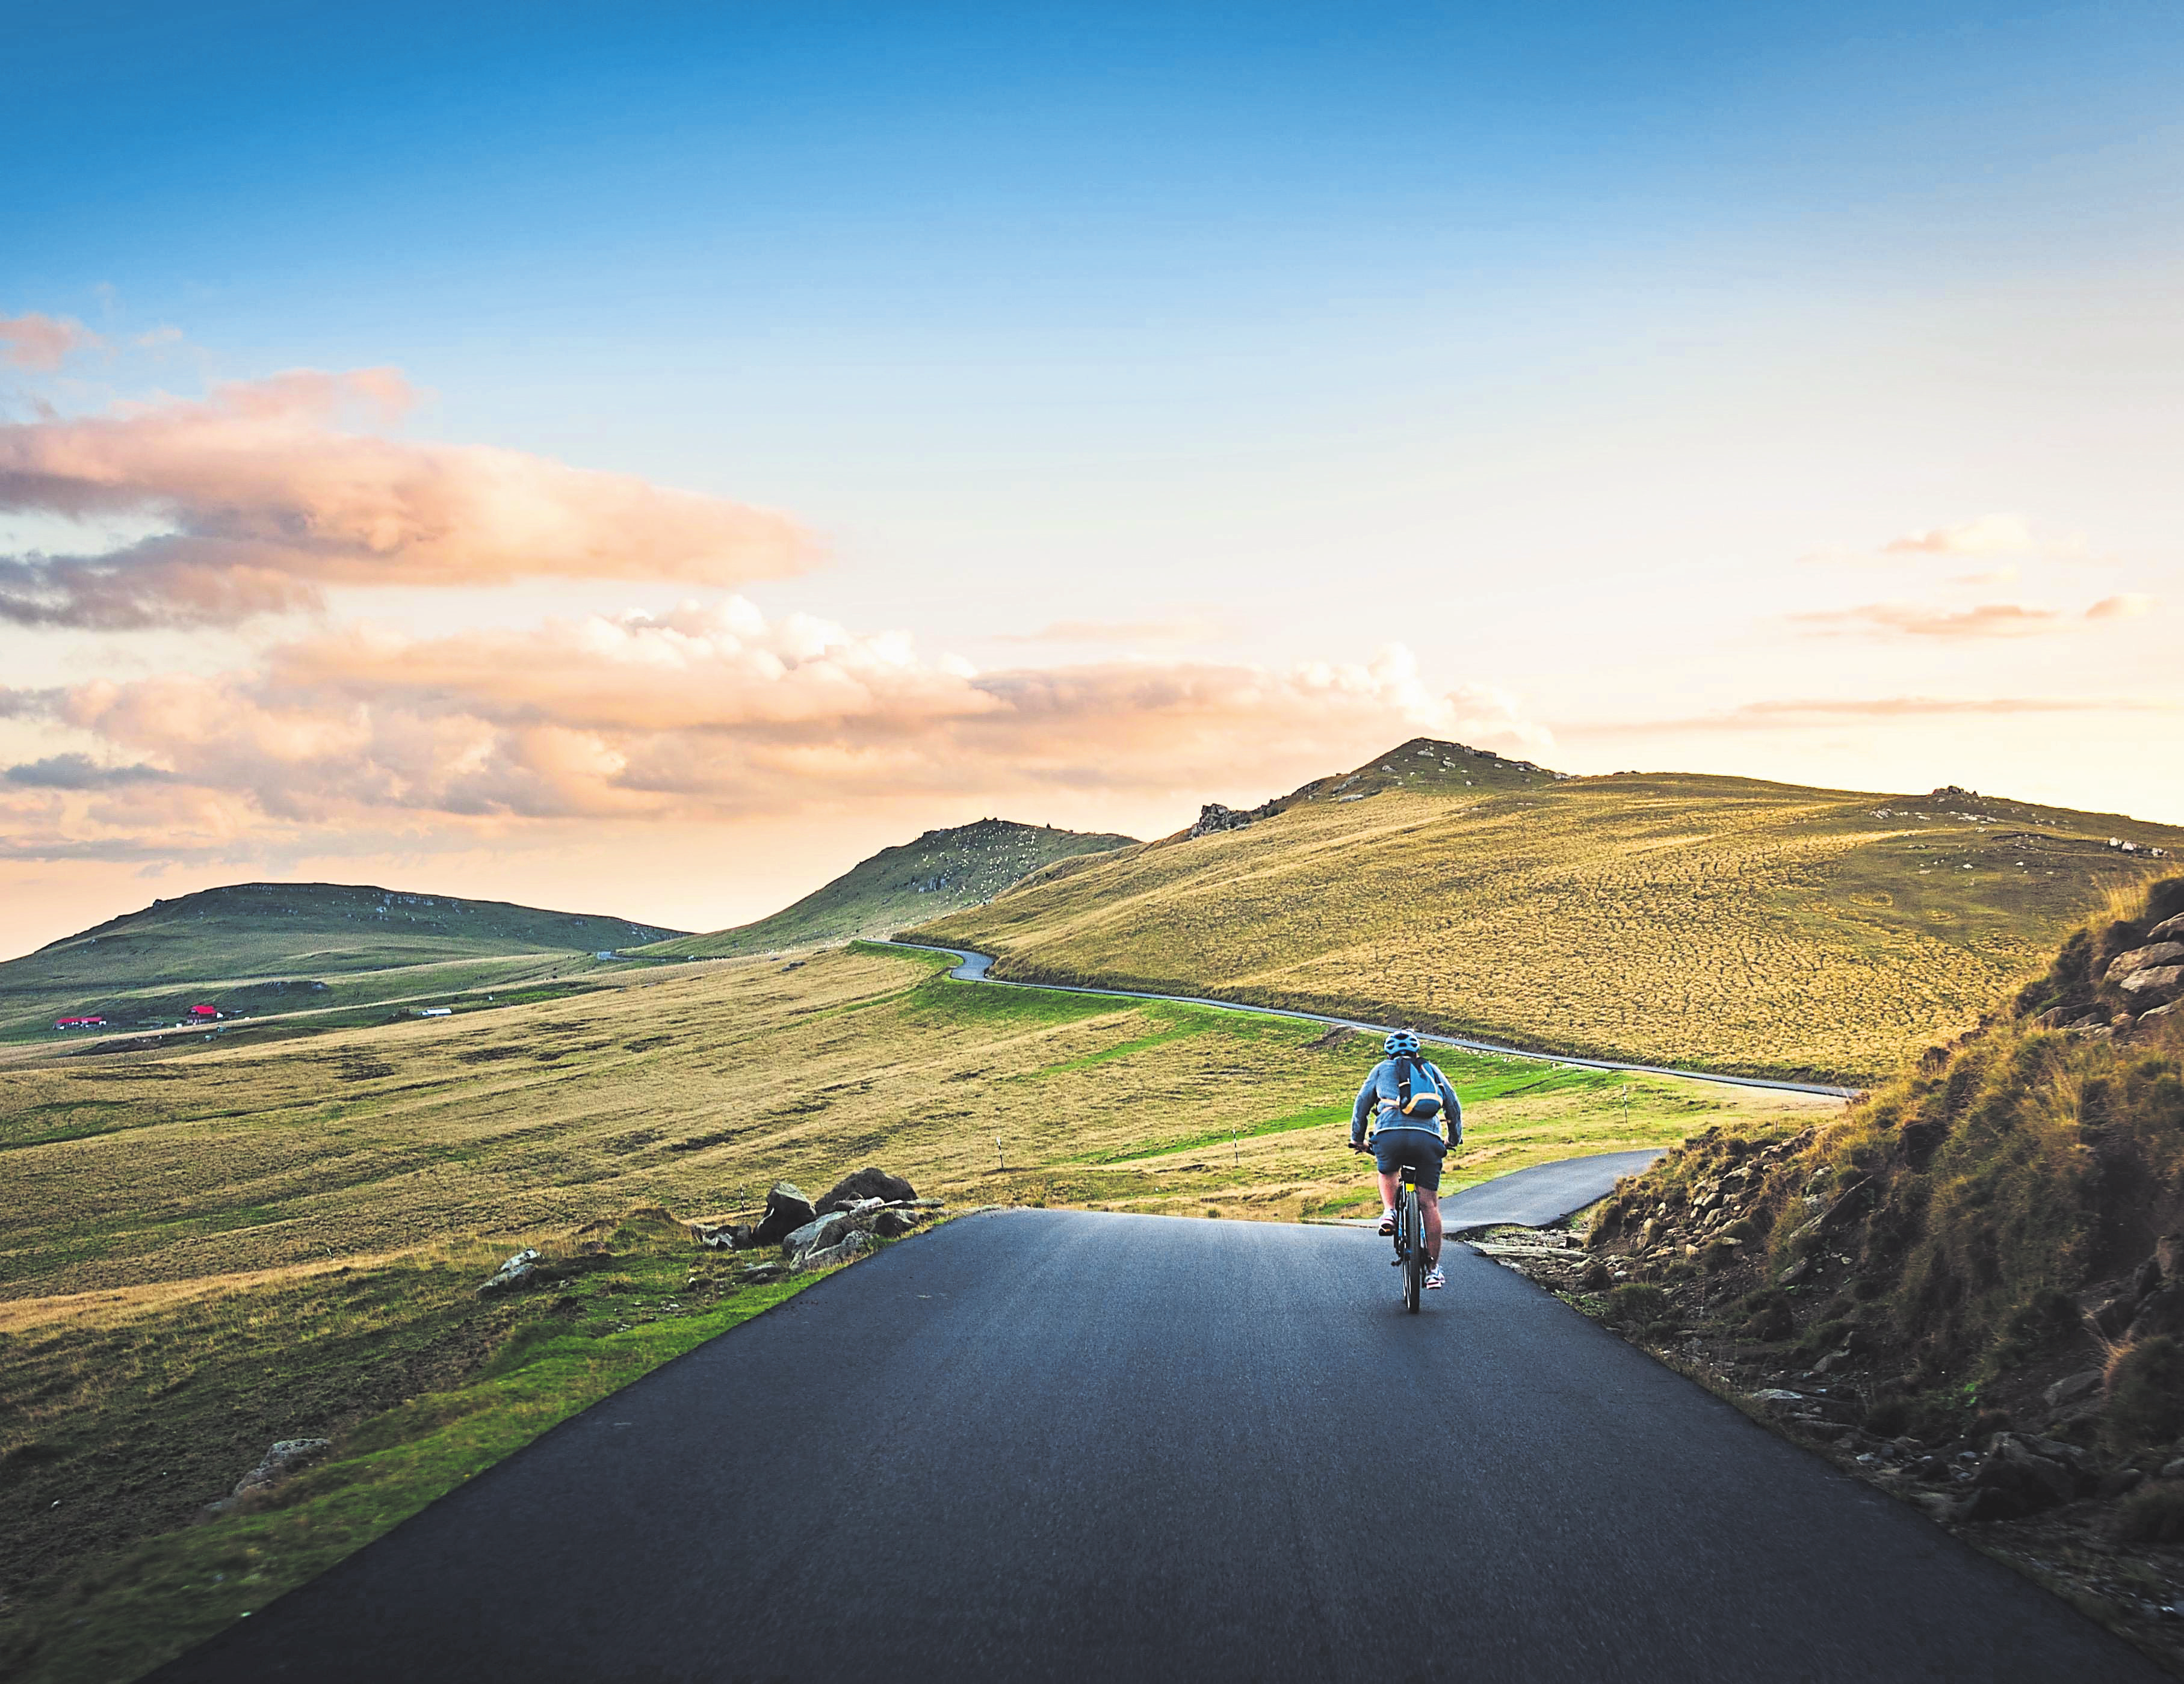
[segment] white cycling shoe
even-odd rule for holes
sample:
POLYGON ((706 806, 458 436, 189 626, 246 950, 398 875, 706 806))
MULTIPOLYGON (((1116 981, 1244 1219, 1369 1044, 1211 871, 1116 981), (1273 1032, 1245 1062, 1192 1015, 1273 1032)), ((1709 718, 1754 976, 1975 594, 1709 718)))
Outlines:
POLYGON ((1392 1236, 1396 1227, 1396 1213, 1392 1208, 1384 1209, 1379 1225, 1378 1232, 1383 1236, 1392 1236))
POLYGON ((1423 1287, 1430 1291, 1442 1288, 1446 1284, 1441 1269, 1437 1265, 1427 1270, 1423 1281, 1423 1287))

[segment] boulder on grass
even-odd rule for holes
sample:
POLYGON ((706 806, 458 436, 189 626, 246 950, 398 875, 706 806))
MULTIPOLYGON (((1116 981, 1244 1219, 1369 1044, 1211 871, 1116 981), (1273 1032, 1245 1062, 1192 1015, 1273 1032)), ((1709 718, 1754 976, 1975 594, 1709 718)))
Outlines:
POLYGON ((753 1233, 751 1244, 760 1247, 780 1242, 794 1231, 813 1220, 818 1213, 798 1187, 784 1181, 777 1182, 767 1196, 764 1216, 753 1233))
POLYGON ((870 1165, 859 1169, 838 1182, 814 1206, 814 1214, 822 1215, 862 1200, 877 1199, 885 1203, 904 1203, 916 1198, 913 1187, 906 1181, 870 1165))
POLYGON ((792 1262, 799 1260, 806 1253, 836 1245, 850 1228, 855 1219, 846 1212, 836 1211, 805 1224, 783 1238, 783 1253, 785 1259, 792 1262))
POLYGON ((246 1505, 248 1500, 281 1482, 290 1474, 329 1451, 332 1442, 322 1437, 276 1441, 257 1466, 242 1476, 228 1497, 207 1505, 204 1513, 209 1517, 228 1513, 246 1505))
POLYGON ((806 1251, 794 1264, 797 1273, 811 1273, 850 1261, 875 1249, 876 1245, 871 1236, 861 1229, 851 1229, 833 1246, 806 1251))
POLYGON ((537 1273, 543 1256, 538 1250, 526 1248, 513 1256, 502 1264, 497 1273, 476 1289, 480 1296, 491 1296, 519 1289, 531 1283, 537 1273))

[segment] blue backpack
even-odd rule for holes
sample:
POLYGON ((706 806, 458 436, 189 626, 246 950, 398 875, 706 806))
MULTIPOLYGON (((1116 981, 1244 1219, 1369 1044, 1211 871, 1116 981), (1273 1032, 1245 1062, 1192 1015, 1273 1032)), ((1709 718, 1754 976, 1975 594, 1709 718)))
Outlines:
POLYGON ((1424 1061, 1415 1061, 1407 1055, 1396 1059, 1399 1112, 1405 1116, 1421 1120, 1438 1119, 1444 1110, 1444 1102, 1436 1083, 1417 1067, 1424 1061))

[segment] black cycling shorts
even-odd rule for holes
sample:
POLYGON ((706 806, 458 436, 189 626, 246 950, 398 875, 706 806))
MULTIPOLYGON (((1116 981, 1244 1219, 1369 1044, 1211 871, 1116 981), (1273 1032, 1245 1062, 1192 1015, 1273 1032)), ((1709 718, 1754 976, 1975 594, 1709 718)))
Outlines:
POLYGON ((1382 1174, 1395 1174, 1406 1164, 1416 1168, 1415 1183, 1423 1190, 1437 1192, 1446 1148, 1439 1132, 1407 1127, 1379 1129, 1369 1142, 1379 1170, 1382 1174))

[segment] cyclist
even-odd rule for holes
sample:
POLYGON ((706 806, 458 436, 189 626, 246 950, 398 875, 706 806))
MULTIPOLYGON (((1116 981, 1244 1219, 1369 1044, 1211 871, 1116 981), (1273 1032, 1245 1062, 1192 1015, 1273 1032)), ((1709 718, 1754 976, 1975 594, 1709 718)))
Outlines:
POLYGON ((1392 1236, 1396 1225, 1394 1205, 1400 1193, 1400 1170, 1406 1164, 1414 1167, 1424 1229, 1428 1269, 1424 1287, 1437 1290, 1446 1284, 1439 1263, 1443 1233, 1437 1196, 1443 1157, 1462 1137, 1462 1109, 1453 1088, 1438 1068, 1423 1056, 1418 1035, 1407 1029, 1389 1033, 1384 1043, 1384 1058, 1368 1075, 1356 1098, 1351 1127, 1351 1148, 1365 1151, 1368 1115, 1378 1111, 1371 1142, 1384 1208, 1378 1231, 1392 1236))

